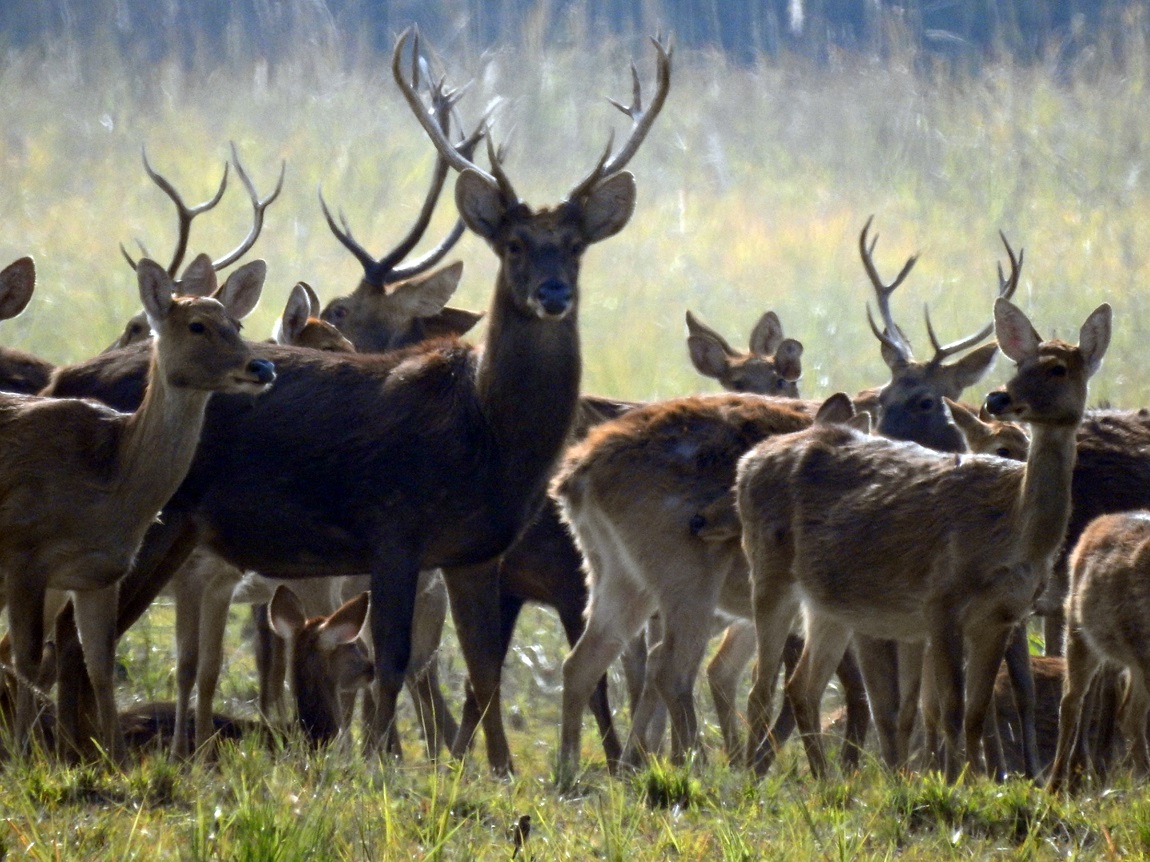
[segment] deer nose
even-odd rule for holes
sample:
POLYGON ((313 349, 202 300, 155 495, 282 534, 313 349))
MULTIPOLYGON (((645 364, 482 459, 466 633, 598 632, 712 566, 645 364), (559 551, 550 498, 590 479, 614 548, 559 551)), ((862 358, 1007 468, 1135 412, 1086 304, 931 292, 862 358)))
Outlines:
POLYGON ((1003 413, 1010 407, 1011 399, 1008 393, 1004 391, 997 391, 989 393, 985 402, 988 411, 993 415, 999 415, 1003 413))
POLYGON ((259 383, 268 384, 273 383, 276 377, 274 364, 270 361, 265 359, 252 359, 247 366, 247 371, 256 377, 259 383))
POLYGON ((551 315, 559 315, 568 309, 573 297, 573 291, 570 284, 562 280, 553 278, 545 281, 536 289, 536 298, 547 313, 551 315))

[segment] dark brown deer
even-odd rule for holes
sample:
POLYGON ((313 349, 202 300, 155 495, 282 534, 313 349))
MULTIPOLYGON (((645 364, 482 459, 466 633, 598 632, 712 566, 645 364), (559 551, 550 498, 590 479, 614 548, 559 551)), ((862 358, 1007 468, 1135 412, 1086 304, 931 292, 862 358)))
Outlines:
MULTIPOLYGON (((282 163, 277 185, 269 195, 262 199, 239 159, 234 143, 231 143, 232 162, 249 196, 253 210, 253 223, 246 237, 231 251, 214 261, 202 254, 193 259, 179 280, 175 281, 177 296, 209 295, 191 292, 197 290, 207 290, 209 294, 215 290, 215 281, 206 277, 207 270, 218 272, 235 263, 253 247, 261 234, 266 210, 281 194, 286 171, 286 162, 282 163)), ((176 246, 166 271, 173 280, 186 254, 192 221, 217 206, 226 191, 230 165, 226 162, 220 185, 211 199, 189 207, 171 182, 153 169, 148 160, 146 150, 142 149, 142 159, 147 176, 172 200, 177 212, 178 226, 176 246)), ((121 334, 106 350, 113 350, 147 339, 151 333, 146 314, 141 311, 129 320, 121 334)), ((229 277, 251 278, 251 269, 258 268, 261 284, 267 268, 263 261, 255 261, 238 270, 229 277)), ((254 298, 249 306, 234 305, 230 310, 235 318, 243 319, 255 305, 254 298)), ((136 262, 121 244, 122 255, 134 271, 136 262)), ((137 240, 142 251, 147 254, 145 247, 137 240)))
POLYGON ((786 688, 814 773, 825 774, 827 766, 818 725, 818 701, 853 632, 910 641, 927 640, 926 663, 934 688, 923 696, 924 708, 939 710, 946 739, 946 775, 953 780, 958 774, 962 752, 971 768, 981 768, 981 736, 994 681, 1012 628, 1026 616, 1058 550, 1069 514, 1076 427, 1084 414, 1088 380, 1099 368, 1110 339, 1110 307, 1104 304, 1086 319, 1077 348, 1060 341, 1043 342, 1020 310, 1001 297, 994 306, 998 345, 1019 367, 1004 389, 987 397, 990 414, 1031 424, 1032 442, 1026 464, 977 456, 959 458, 907 444, 828 427, 765 441, 740 461, 736 498, 754 585, 760 668, 747 710, 753 734, 748 749, 752 764, 762 773, 776 752, 768 731, 773 679, 785 634, 802 603, 807 637, 802 657, 786 688))
MULTIPOLYGON (((645 110, 633 105, 631 136, 616 153, 608 152, 558 207, 534 210, 520 200, 497 160, 490 175, 455 151, 406 80, 402 82, 410 104, 440 151, 458 171, 455 200, 468 227, 488 241, 500 260, 484 350, 445 340, 384 354, 339 357, 267 345, 252 346, 257 355, 274 359, 281 372, 277 386, 253 404, 223 397, 210 405, 203 442, 189 476, 149 535, 121 591, 120 631, 137 618, 199 539, 234 564, 283 577, 329 576, 370 572, 377 703, 375 739, 385 739, 408 662, 418 571, 443 566, 450 581, 505 550, 534 514, 575 417, 581 366, 577 322, 579 262, 587 246, 620 232, 634 211, 635 181, 624 169, 649 131, 670 89, 670 52, 659 45, 658 93, 645 110)), ((141 375, 142 356, 130 349, 89 362, 57 377, 59 386, 109 398, 130 397, 141 375)), ((66 692, 83 694, 71 636, 58 640, 66 692)), ((79 703, 59 717, 77 739, 79 703)), ((404 37, 398 43, 392 68, 400 81, 404 37)))
POLYGON ((237 323, 216 299, 172 297, 172 281, 160 266, 144 259, 137 269, 141 300, 161 338, 145 357, 146 392, 137 410, 127 416, 88 401, 7 395, 0 402, 0 568, 3 572, 18 689, 15 722, 16 744, 25 748, 34 720, 34 697, 27 683, 39 674, 44 637, 44 610, 47 590, 72 590, 85 661, 95 689, 100 741, 115 758, 123 755, 123 744, 117 725, 112 676, 118 581, 132 561, 148 526, 184 477, 192 461, 211 392, 259 393, 274 379, 272 363, 255 358, 239 337, 237 323))

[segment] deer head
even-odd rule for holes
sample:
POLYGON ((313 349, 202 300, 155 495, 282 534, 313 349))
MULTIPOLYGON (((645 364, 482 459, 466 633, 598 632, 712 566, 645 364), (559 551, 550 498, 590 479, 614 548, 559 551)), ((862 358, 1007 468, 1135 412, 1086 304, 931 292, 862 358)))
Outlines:
POLYGON ((962 403, 946 398, 946 403, 955 422, 963 434, 969 451, 978 454, 990 454, 1016 461, 1025 461, 1029 449, 1030 439, 1025 429, 1016 423, 996 420, 990 415, 985 406, 977 413, 962 403))
POLYGON ((292 289, 283 314, 277 323, 272 340, 282 344, 289 344, 327 352, 346 353, 356 352, 354 345, 333 325, 318 318, 320 307, 318 298, 313 289, 306 282, 298 282, 292 289))
MULTIPOLYGON (((868 322, 882 345, 882 355, 891 372, 891 380, 879 393, 880 414, 877 429, 880 434, 897 439, 911 440, 940 451, 965 451, 965 441, 952 420, 944 398, 957 399, 963 390, 980 379, 990 367, 997 349, 993 343, 984 345, 949 364, 946 360, 973 347, 990 335, 994 325, 989 323, 974 334, 945 345, 940 344, 930 320, 928 308, 924 308, 927 331, 936 354, 927 362, 914 360, 909 339, 895 321, 890 309, 890 296, 905 279, 917 261, 917 255, 909 258, 894 281, 888 285, 883 282, 873 261, 873 253, 878 237, 868 242, 868 233, 873 217, 865 223, 860 235, 859 246, 863 265, 874 288, 884 327, 880 332, 867 306, 868 322)), ((1002 237, 1011 265, 1011 273, 1007 278, 999 265, 999 296, 1009 298, 1017 287, 1023 260, 1022 251, 1016 257, 1006 238, 1002 237)))
POLYGON ((692 362, 701 374, 718 380, 727 391, 760 393, 793 398, 799 397, 797 382, 801 375, 802 344, 795 339, 785 338, 778 316, 772 310, 764 313, 750 334, 750 352, 741 352, 733 349, 719 333, 701 322, 687 310, 688 348, 692 362))

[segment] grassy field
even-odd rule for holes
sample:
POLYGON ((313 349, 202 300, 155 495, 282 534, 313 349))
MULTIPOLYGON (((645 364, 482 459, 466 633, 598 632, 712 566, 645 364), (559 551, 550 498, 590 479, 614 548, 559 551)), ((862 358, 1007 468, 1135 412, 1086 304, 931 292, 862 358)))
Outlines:
MULTIPOLYGON (((1150 265, 1150 92, 1142 20, 1129 20, 1124 67, 1087 53, 1071 71, 991 63, 978 78, 955 79, 896 47, 884 62, 840 57, 820 69, 789 61, 734 68, 717 55, 677 52, 672 96, 633 168, 641 191, 638 212, 625 232, 588 253, 582 278, 586 391, 632 398, 655 398, 710 388, 685 361, 683 313, 689 308, 738 343, 768 307, 805 346, 804 396, 883 383, 886 372, 863 316, 870 289, 858 260, 857 234, 870 213, 881 236, 876 259, 889 278, 915 250, 923 257, 893 303, 919 353, 929 353, 919 309, 927 301, 942 339, 958 338, 989 320, 1003 232, 1027 253, 1019 299, 1042 333, 1076 339, 1077 325, 1104 299, 1115 306, 1115 341, 1092 390, 1096 399, 1131 407, 1144 405, 1150 265)), ((1150 796, 1127 783, 1068 803, 1019 782, 1000 787, 976 779, 951 789, 930 778, 891 778, 872 763, 850 781, 813 782, 793 746, 765 783, 721 764, 716 729, 707 727, 709 762, 686 771, 657 766, 631 779, 609 780, 590 733, 583 734, 590 768, 573 794, 559 796, 550 781, 556 737, 560 640, 553 620, 539 611, 524 620, 510 668, 506 707, 523 718, 511 735, 519 776, 506 782, 488 778, 481 755, 462 766, 426 766, 409 726, 407 766, 365 764, 356 755, 227 750, 216 765, 174 766, 155 756, 123 775, 100 767, 68 770, 33 761, 0 771, 0 844, 14 859, 251 859, 510 858, 507 825, 524 813, 534 818, 526 858, 684 859, 1140 856, 1150 853, 1150 796)), ((111 50, 63 45, 0 57, 0 264, 29 252, 38 260, 39 290, 25 315, 2 326, 3 341, 61 362, 84 358, 110 342, 136 304, 133 279, 116 246, 138 237, 163 259, 175 238, 170 205, 140 169, 139 148, 193 201, 213 192, 232 139, 260 190, 269 190, 284 159, 288 177, 257 250, 270 263, 267 290, 247 333, 264 338, 295 280, 308 280, 325 300, 352 289, 360 270, 323 224, 315 190, 346 211, 358 239, 380 254, 403 234, 421 203, 433 156, 390 81, 387 59, 301 35, 298 53, 271 66, 235 55, 201 58, 195 69, 129 66, 111 50)), ((654 56, 641 39, 545 48, 529 27, 506 48, 444 57, 452 80, 476 79, 462 109, 473 118, 498 94, 495 134, 510 144, 508 171, 528 202, 553 204, 592 164, 617 116, 602 96, 626 97, 630 58, 649 82, 654 56)), ((124 702, 172 695, 170 624, 163 609, 126 639, 124 702)), ((219 209, 194 227, 192 248, 220 256, 248 230, 248 205, 237 185, 219 209)), ((467 268, 456 304, 484 308, 495 271, 492 254, 470 235, 457 248, 467 268)), ((251 660, 238 646, 223 687, 228 710, 251 711, 251 660)), ((452 703, 460 703, 460 659, 448 654, 452 703)), ((446 200, 431 233, 445 233, 455 214, 446 200)))

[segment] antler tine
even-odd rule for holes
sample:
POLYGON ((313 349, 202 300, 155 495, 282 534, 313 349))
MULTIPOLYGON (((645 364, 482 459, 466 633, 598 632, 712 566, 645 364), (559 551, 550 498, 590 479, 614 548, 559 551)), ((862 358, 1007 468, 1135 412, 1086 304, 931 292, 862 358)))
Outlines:
POLYGON ((377 265, 377 261, 352 236, 347 220, 341 211, 340 218, 343 225, 343 230, 337 225, 327 205, 320 187, 318 195, 324 217, 331 231, 336 237, 353 255, 361 264, 365 271, 365 276, 371 275, 377 265))
MULTIPOLYGON (((940 345, 931 326, 928 308, 924 307, 924 311, 928 333, 936 352, 931 362, 936 365, 950 356, 974 346, 985 340, 993 333, 994 327, 993 321, 988 323, 976 333, 947 345, 940 345)), ((1000 261, 998 265, 999 287, 998 296, 1008 299, 1012 296, 1019 282, 1024 253, 1024 249, 1016 256, 1003 233, 999 231, 1011 263, 1011 275, 1005 278, 1000 261)))
POLYGON ((638 150, 662 108, 670 89, 671 63, 673 48, 664 44, 658 34, 650 39, 657 52, 657 83, 655 95, 647 109, 643 110, 639 77, 635 64, 631 65, 633 82, 632 105, 625 106, 613 99, 609 99, 610 103, 631 118, 633 125, 628 139, 614 156, 610 156, 611 146, 610 140, 604 154, 591 173, 578 183, 567 196, 568 200, 578 199, 586 194, 604 177, 617 173, 622 170, 638 150))
POLYGON ((879 310, 885 326, 886 336, 879 332, 873 321, 868 304, 867 310, 872 329, 882 342, 897 352, 904 361, 908 361, 913 357, 909 342, 898 325, 894 321, 889 302, 890 296, 905 279, 917 261, 918 255, 913 255, 907 260, 899 274, 890 285, 884 284, 873 261, 873 253, 878 241, 878 234, 868 245, 868 232, 873 220, 873 215, 868 218, 860 234, 859 247, 863 265, 875 291, 879 310))
MULTIPOLYGON (((178 218, 178 235, 177 244, 171 262, 167 268, 168 275, 174 278, 186 252, 192 220, 199 215, 215 207, 221 200, 226 190, 229 170, 229 164, 225 162, 224 173, 219 187, 213 197, 195 206, 186 205, 179 193, 167 179, 153 169, 149 162, 146 152, 146 146, 141 146, 141 152, 145 171, 155 184, 170 198, 177 208, 178 218)), ((134 271, 137 265, 121 244, 121 252, 134 271)))
POLYGON ((409 82, 402 72, 402 59, 405 43, 415 28, 408 28, 399 36, 393 55, 392 69, 394 78, 402 94, 426 133, 438 151, 451 167, 458 171, 472 170, 494 186, 500 185, 495 177, 479 168, 476 164, 461 154, 450 142, 438 123, 430 114, 416 91, 414 82, 409 82))
POLYGON ((1004 233, 1000 230, 1000 236, 1007 252, 1011 266, 1011 273, 1009 278, 1004 277, 1001 261, 998 265, 998 272, 1000 285, 998 296, 1007 299, 1011 299, 1020 281, 1020 277, 1024 256, 1024 249, 1020 249, 1016 256, 1004 233))
POLYGON ((213 270, 218 271, 232 264, 253 247, 262 231, 265 212, 268 206, 276 200, 281 193, 286 173, 286 159, 281 164, 281 170, 275 189, 265 198, 261 199, 253 183, 241 163, 234 142, 230 142, 232 157, 236 170, 250 197, 254 213, 252 226, 244 240, 232 251, 212 263, 213 270))

